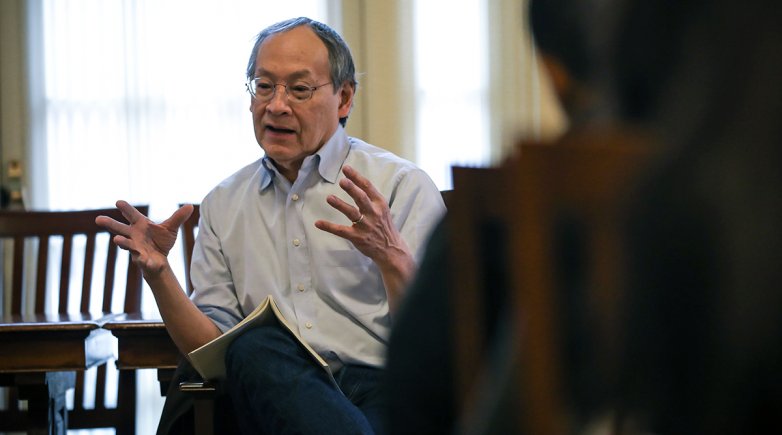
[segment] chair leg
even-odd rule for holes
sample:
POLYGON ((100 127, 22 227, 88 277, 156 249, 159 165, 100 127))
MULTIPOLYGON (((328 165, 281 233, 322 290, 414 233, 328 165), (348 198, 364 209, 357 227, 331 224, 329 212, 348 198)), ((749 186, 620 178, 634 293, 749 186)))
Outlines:
POLYGON ((195 433, 197 435, 212 435, 214 432, 214 400, 213 395, 209 394, 194 399, 195 433))
POLYGON ((119 378, 117 405, 118 412, 121 412, 121 423, 116 430, 116 435, 135 435, 136 429, 136 371, 134 370, 119 370, 118 374, 119 378))
MULTIPOLYGON (((74 372, 51 372, 45 374, 45 383, 31 382, 27 383, 23 380, 18 390, 20 399, 27 400, 28 404, 28 434, 66 434, 68 421, 68 412, 65 397, 66 391, 74 386, 75 376, 74 372)), ((28 377, 34 380, 39 378, 40 374, 33 374, 28 377)), ((19 379, 24 379, 28 376, 22 374, 19 379)))

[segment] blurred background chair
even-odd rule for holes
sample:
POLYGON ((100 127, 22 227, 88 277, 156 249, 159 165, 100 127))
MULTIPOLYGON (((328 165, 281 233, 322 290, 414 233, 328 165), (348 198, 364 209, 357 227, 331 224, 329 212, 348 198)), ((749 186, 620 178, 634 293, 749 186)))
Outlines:
POLYGON ((641 136, 625 130, 583 131, 550 144, 519 144, 518 154, 498 168, 453 168, 455 196, 450 211, 451 270, 454 275, 453 316, 456 403, 459 423, 464 433, 577 433, 598 416, 610 411, 612 404, 607 403, 617 363, 618 304, 620 300, 623 270, 622 239, 623 205, 634 182, 640 177, 651 153, 641 136))
MULTIPOLYGON (((123 222, 127 222, 118 210, 112 208, 75 211, 0 211, 0 235, 5 253, 10 253, 11 258, 4 261, 3 286, 4 301, 3 310, 4 314, 94 313, 131 313, 140 311, 142 284, 141 273, 130 260, 130 256, 120 255, 108 231, 95 225, 95 218, 102 214, 123 222), (10 265, 10 276, 6 275, 10 265)), ((95 379, 87 383, 94 376, 86 376, 84 371, 77 372, 72 408, 67 411, 68 429, 114 428, 117 434, 135 434, 136 373, 132 371, 118 371, 107 363, 96 367, 95 379), (92 407, 85 407, 85 394, 95 399, 92 407), (115 390, 117 395, 107 398, 107 393, 115 390)), ((7 409, 0 410, 0 430, 19 430, 18 422, 27 420, 26 411, 19 407, 16 388, 7 388, 7 409)), ((146 216, 149 206, 135 206, 146 216)))

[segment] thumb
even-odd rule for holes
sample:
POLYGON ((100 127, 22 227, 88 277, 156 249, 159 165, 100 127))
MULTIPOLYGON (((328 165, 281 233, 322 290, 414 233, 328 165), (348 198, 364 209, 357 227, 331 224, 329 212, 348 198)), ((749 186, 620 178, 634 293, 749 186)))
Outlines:
POLYGON ((177 230, 192 214, 194 209, 192 204, 185 204, 172 214, 173 215, 160 224, 170 230, 177 230))

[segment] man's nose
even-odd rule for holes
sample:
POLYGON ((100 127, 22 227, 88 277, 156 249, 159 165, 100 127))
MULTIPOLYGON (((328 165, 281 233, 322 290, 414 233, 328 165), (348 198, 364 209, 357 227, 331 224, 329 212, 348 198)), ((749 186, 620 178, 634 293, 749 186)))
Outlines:
POLYGON ((267 104, 267 108, 273 109, 278 107, 283 108, 289 108, 287 92, 287 87, 283 84, 274 84, 274 91, 271 98, 267 104))

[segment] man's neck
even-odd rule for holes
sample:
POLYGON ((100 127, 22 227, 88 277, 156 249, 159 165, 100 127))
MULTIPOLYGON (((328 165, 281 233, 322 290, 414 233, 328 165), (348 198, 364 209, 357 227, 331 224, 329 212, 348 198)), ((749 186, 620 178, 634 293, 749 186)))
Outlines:
POLYGON ((281 174, 292 184, 294 183, 297 178, 301 165, 301 161, 296 165, 287 166, 281 165, 276 162, 272 161, 279 172, 281 174))

